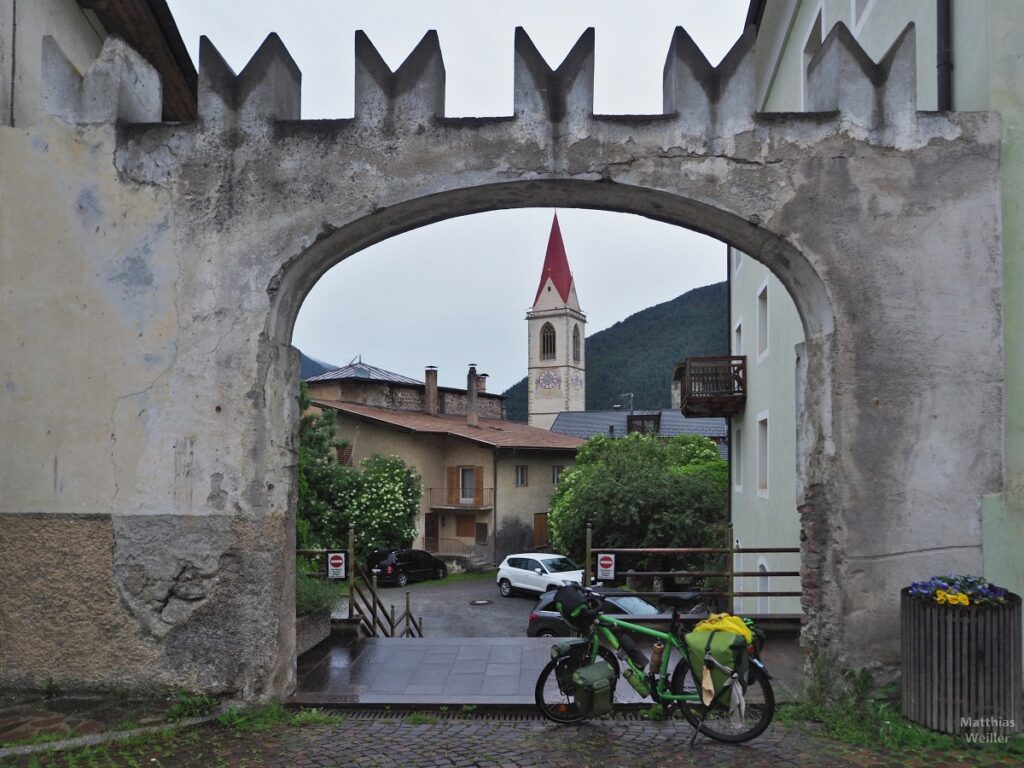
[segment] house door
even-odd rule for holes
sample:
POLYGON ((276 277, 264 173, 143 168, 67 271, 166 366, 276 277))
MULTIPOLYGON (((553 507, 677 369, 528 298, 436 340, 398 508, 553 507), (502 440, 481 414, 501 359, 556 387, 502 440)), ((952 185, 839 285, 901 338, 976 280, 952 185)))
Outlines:
POLYGON ((534 513, 533 538, 533 547, 538 548, 547 546, 548 542, 547 513, 534 513))
POLYGON ((424 548, 429 552, 437 552, 439 547, 438 532, 438 513, 425 513, 424 542, 424 548))

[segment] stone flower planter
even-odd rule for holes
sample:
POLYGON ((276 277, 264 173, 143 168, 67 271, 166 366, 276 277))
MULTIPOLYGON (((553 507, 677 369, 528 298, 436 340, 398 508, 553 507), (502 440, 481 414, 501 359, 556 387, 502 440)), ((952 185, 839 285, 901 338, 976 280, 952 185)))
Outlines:
POLYGON ((911 595, 909 587, 901 591, 902 704, 905 717, 932 730, 990 740, 1007 737, 1022 729, 1022 631, 1021 597, 1007 593, 1005 605, 943 605, 911 595))
POLYGON ((331 613, 330 608, 323 609, 301 616, 296 616, 296 656, 300 656, 311 649, 329 636, 331 631, 330 617, 331 613))

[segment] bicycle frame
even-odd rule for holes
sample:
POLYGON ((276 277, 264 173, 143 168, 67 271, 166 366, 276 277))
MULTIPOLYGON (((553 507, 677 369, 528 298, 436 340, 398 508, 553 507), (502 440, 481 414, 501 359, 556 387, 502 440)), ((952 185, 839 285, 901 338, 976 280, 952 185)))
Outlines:
MULTIPOLYGON (((614 651, 619 651, 622 647, 612 628, 618 628, 630 633, 646 636, 665 643, 665 651, 662 656, 660 668, 657 672, 652 690, 652 697, 656 701, 700 703, 700 692, 692 694, 672 694, 668 689, 668 674, 671 656, 671 649, 676 649, 684 659, 687 655, 684 644, 673 634, 654 629, 610 616, 600 614, 591 636, 590 662, 597 658, 597 650, 602 640, 614 651)), ((644 670, 639 668, 627 654, 623 660, 637 674, 645 676, 644 670)))

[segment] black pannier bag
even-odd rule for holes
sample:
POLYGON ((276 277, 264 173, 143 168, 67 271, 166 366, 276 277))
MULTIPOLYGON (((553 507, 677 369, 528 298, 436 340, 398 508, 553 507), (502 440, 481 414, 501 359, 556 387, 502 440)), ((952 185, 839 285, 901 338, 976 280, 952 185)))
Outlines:
POLYGON ((571 583, 560 587, 555 594, 554 605, 562 617, 572 627, 577 630, 583 630, 592 622, 597 613, 596 609, 588 605, 587 595, 579 585, 571 583))

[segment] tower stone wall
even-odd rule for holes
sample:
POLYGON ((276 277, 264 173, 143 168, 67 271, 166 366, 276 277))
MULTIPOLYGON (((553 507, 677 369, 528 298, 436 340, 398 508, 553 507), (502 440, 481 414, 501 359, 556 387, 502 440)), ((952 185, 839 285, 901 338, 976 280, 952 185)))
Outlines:
POLYGON ((580 307, 556 215, 553 221, 539 287, 533 307, 527 314, 529 339, 528 346, 528 421, 531 426, 549 429, 560 411, 585 411, 585 330, 586 318, 580 307))

